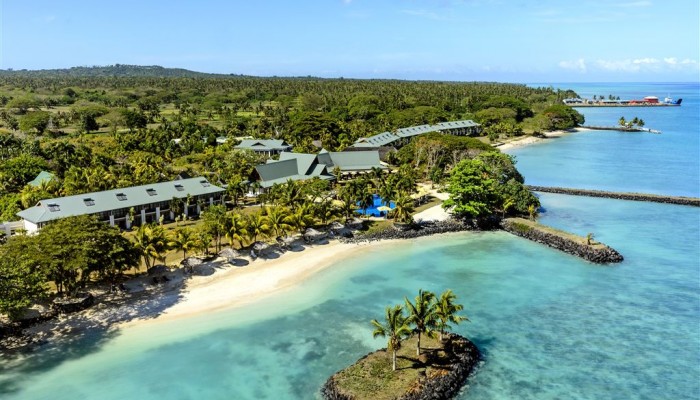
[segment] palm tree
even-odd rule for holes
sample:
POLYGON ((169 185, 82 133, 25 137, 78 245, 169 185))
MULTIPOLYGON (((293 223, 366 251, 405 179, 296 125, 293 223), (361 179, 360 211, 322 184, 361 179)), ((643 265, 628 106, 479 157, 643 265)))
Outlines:
POLYGON ((405 298, 406 307, 409 313, 408 322, 415 325, 414 331, 417 333, 417 355, 420 355, 420 348, 421 334, 425 333, 426 335, 431 336, 436 324, 435 301, 435 295, 431 292, 420 289, 418 295, 415 299, 415 304, 411 303, 409 299, 405 298))
POLYGON ((529 205, 528 206, 528 212, 531 220, 534 220, 537 215, 537 208, 535 205, 531 204, 529 205))
POLYGON ((627 122, 625 118, 624 117, 623 115, 621 118, 620 116, 619 123, 618 121, 619 125, 619 126, 623 127, 626 126, 627 122))
POLYGON ((374 197, 372 192, 369 187, 370 186, 365 186, 361 191, 359 195, 359 205, 363 210, 366 217, 369 218, 367 214, 367 209, 374 205, 374 197))
POLYGON ((187 258, 187 252, 197 247, 197 238, 192 230, 185 228, 175 230, 168 244, 169 247, 178 251, 183 251, 183 260, 187 258))
POLYGON ((348 192, 341 195, 341 200, 342 204, 340 206, 340 211, 342 215, 344 215, 346 222, 349 221, 354 214, 357 208, 353 199, 352 195, 348 192))
POLYGON ((279 206, 273 207, 265 207, 266 212, 267 224, 270 230, 274 233, 275 237, 283 236, 290 227, 286 220, 289 213, 288 209, 279 206))
POLYGON ((315 223, 312 213, 311 207, 309 203, 307 203, 302 205, 294 212, 288 215, 285 219, 285 221, 291 228, 299 231, 299 233, 303 233, 306 228, 311 226, 315 223))
POLYGON ((437 327, 440 332, 440 340, 442 340, 445 331, 451 329, 449 323, 458 324, 464 320, 469 321, 468 317, 457 315, 456 313, 463 310, 463 305, 454 303, 456 296, 451 289, 448 289, 440 295, 441 296, 437 299, 435 312, 437 319, 437 327))
POLYGON ((157 260, 163 259, 168 247, 165 231, 162 226, 156 225, 143 224, 138 229, 134 238, 136 247, 142 256, 147 268, 149 268, 154 265, 157 260))
POLYGON ((407 319, 403 313, 404 309, 401 305, 386 308, 385 323, 383 324, 375 319, 370 322, 374 325, 373 337, 388 337, 388 341, 387 350, 392 352, 392 370, 396 371, 397 358, 396 353, 401 347, 401 342, 410 335, 411 330, 407 323, 407 319))
POLYGON ((400 223, 407 223, 412 222, 412 214, 414 210, 414 204, 413 199, 409 196, 404 195, 397 200, 395 204, 395 208, 393 210, 393 215, 396 221, 400 223))
POLYGON ((259 213, 252 214, 248 216, 246 224, 247 231, 247 236, 252 239, 253 242, 257 241, 258 235, 266 235, 269 230, 267 223, 267 218, 258 212, 259 213))
POLYGON ((242 248, 244 237, 247 237, 246 222, 242 215, 238 213, 233 213, 227 221, 226 224, 226 236, 229 240, 230 245, 233 246, 234 239, 240 243, 242 248))

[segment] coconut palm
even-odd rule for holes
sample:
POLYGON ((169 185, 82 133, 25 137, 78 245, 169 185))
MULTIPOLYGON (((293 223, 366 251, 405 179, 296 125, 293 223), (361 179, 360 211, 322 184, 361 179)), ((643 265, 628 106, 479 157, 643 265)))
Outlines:
POLYGON ((626 126, 627 122, 625 118, 623 117, 625 116, 621 117, 620 116, 619 122, 618 120, 619 126, 623 127, 626 126))
POLYGON ((174 231, 169 241, 168 242, 168 246, 173 249, 179 251, 183 251, 183 260, 187 258, 187 252, 197 247, 197 238, 192 230, 185 228, 183 229, 178 229, 174 231))
POLYGON ((246 221, 242 215, 238 213, 233 213, 227 221, 226 224, 225 234, 228 239, 230 244, 233 245, 234 240, 239 242, 242 246, 244 238, 246 237, 248 233, 246 229, 246 221))
POLYGON ((144 224, 139 227, 134 238, 135 246, 143 258, 147 268, 149 268, 154 265, 157 260, 163 259, 168 247, 165 231, 160 225, 154 225, 144 224))
POLYGON ((257 241, 259 235, 265 235, 269 232, 269 228, 267 224, 267 218, 260 213, 255 213, 248 216, 246 223, 247 235, 253 242, 257 241))
POLYGON ((440 336, 440 340, 442 340, 444 333, 448 330, 452 328, 449 323, 458 324, 465 320, 469 321, 467 317, 458 315, 456 313, 463 310, 463 305, 455 303, 456 296, 450 288, 440 295, 436 302, 435 311, 437 319, 437 324, 436 325, 439 330, 440 336))
POLYGON ((408 323, 415 325, 414 333, 415 331, 417 334, 417 355, 420 355, 420 349, 421 335, 425 334, 432 337, 436 324, 435 301, 435 295, 431 292, 420 289, 418 295, 415 299, 415 304, 411 302, 408 298, 405 298, 405 302, 408 313, 408 323))
POLYGON ((289 214, 288 208, 278 206, 274 207, 267 207, 265 209, 267 224, 270 230, 275 236, 283 236, 290 227, 286 220, 286 219, 289 214))
POLYGON ((314 222, 315 222, 312 213, 311 206, 308 202, 300 206, 297 210, 290 214, 285 218, 285 222, 293 229, 299 231, 299 233, 303 233, 306 228, 313 226, 314 222))
POLYGON ((349 192, 341 194, 341 200, 342 204, 339 205, 339 210, 341 214, 345 217, 346 222, 350 220, 354 214, 357 208, 354 200, 351 194, 349 192))
POLYGON ((395 203, 395 207, 393 210, 393 215, 396 221, 402 223, 407 223, 412 222, 412 214, 415 209, 413 199, 409 196, 404 195, 399 198, 395 203))
POLYGON ((386 308, 385 323, 383 324, 376 320, 370 321, 374 327, 373 337, 388 337, 388 341, 387 350, 392 352, 392 370, 396 371, 397 358, 396 353, 401 347, 401 342, 410 335, 411 330, 407 323, 407 319, 403 313, 404 309, 401 305, 386 308))

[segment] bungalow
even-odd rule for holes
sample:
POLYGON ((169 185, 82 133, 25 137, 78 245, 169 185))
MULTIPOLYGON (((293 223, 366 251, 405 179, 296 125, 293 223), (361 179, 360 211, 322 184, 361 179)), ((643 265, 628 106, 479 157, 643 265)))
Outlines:
POLYGON ((192 178, 110 190, 42 200, 33 206, 16 214, 23 219, 24 229, 30 234, 35 232, 51 221, 73 216, 86 215, 96 215, 98 219, 113 226, 129 229, 132 223, 137 221, 141 224, 159 221, 167 212, 170 220, 175 218, 171 205, 173 198, 180 199, 184 205, 182 211, 185 216, 201 212, 203 206, 213 205, 221 202, 221 197, 225 190, 212 184, 203 177, 192 178), (186 207, 184 200, 189 198, 189 203, 186 207))
POLYGON ((27 184, 33 187, 39 187, 43 184, 48 183, 51 181, 56 179, 55 175, 49 172, 45 171, 42 170, 33 180, 28 182, 27 184))
POLYGON ((269 157, 283 152, 292 150, 292 146, 288 144, 283 140, 271 139, 243 139, 240 144, 234 147, 235 149, 246 150, 250 150, 256 152, 256 153, 265 155, 269 157))

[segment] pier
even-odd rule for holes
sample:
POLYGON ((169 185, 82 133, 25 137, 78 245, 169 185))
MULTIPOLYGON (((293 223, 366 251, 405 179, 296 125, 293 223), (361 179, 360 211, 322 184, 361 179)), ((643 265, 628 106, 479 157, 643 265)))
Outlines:
POLYGON ((540 192, 564 194, 570 195, 607 198, 624 200, 652 202, 700 207, 700 198, 694 197, 672 196, 639 193, 621 192, 616 192, 597 190, 539 186, 529 185, 525 186, 530 190, 540 192))

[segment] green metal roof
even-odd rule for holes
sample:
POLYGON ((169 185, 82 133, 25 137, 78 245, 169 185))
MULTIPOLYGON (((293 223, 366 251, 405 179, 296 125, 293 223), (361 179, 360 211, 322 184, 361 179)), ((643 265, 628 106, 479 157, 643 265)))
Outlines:
POLYGON ((432 132, 448 132, 453 129, 476 127, 481 126, 471 120, 463 120, 459 121, 443 122, 437 124, 429 125, 421 125, 398 129, 394 132, 383 132, 367 138, 358 139, 352 146, 356 148, 373 148, 387 146, 396 141, 402 138, 408 138, 419 135, 432 132))
POLYGON ((239 144, 233 148, 240 149, 258 151, 286 151, 291 150, 292 147, 283 140, 273 139, 243 139, 240 144, 239 144))
POLYGON ((54 179, 55 179, 55 175, 49 172, 45 171, 41 171, 33 180, 27 183, 27 184, 31 186, 36 187, 40 186, 43 182, 48 182, 54 179))
POLYGON ((284 152, 280 154, 280 160, 276 161, 270 160, 267 163, 256 166, 256 171, 261 180, 260 183, 261 187, 268 188, 276 184, 281 184, 290 179, 296 181, 310 179, 316 177, 329 180, 335 177, 327 171, 326 165, 317 162, 316 155, 303 153, 288 153, 284 152))
POLYGON ((189 195, 194 196, 223 193, 224 189, 211 184, 203 177, 192 178, 110 190, 42 200, 33 206, 16 214, 26 220, 36 224, 73 216, 93 214, 169 201, 174 197, 179 198, 185 198, 189 195))
POLYGON ((386 166, 382 165, 380 161, 379 152, 375 150, 373 151, 359 151, 337 152, 333 152, 329 153, 332 164, 328 166, 331 169, 337 166, 342 171, 365 171, 374 168, 386 169, 386 166))

